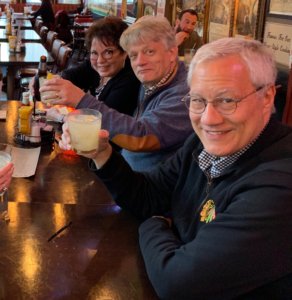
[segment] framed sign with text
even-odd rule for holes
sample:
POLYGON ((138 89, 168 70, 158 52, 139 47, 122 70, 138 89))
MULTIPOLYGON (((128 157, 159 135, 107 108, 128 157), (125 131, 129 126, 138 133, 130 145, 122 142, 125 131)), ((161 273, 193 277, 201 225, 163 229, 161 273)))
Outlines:
POLYGON ((290 54, 292 42, 292 24, 276 23, 277 22, 267 21, 265 26, 264 39, 264 44, 274 52, 275 58, 277 63, 286 67, 290 68, 290 54))
POLYGON ((290 0, 270 0, 269 3, 269 9, 268 13, 274 15, 282 16, 281 15, 285 17, 289 16, 292 17, 292 1, 290 0))

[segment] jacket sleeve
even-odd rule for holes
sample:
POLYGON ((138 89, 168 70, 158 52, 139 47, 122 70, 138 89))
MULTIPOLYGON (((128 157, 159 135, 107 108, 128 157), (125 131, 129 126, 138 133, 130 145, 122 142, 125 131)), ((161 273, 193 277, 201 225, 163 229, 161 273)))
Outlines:
MULTIPOLYGON (((160 93, 156 98, 151 100, 151 104, 147 108, 140 117, 133 117, 120 113, 115 110, 109 108, 103 103, 97 100, 93 97, 89 95, 85 95, 78 104, 77 108, 82 108, 87 107, 99 110, 103 114, 102 123, 102 128, 109 130, 111 140, 119 146, 130 151, 141 152, 153 151, 163 149, 168 149, 182 144, 192 131, 191 124, 188 115, 188 111, 181 100, 188 91, 187 83, 177 86, 168 89, 160 93)), ((126 101, 128 100, 119 98, 119 101, 126 101)))
POLYGON ((181 150, 178 150, 177 154, 172 157, 167 163, 163 164, 153 172, 149 173, 141 173, 133 171, 120 153, 114 152, 111 157, 101 169, 96 170, 91 163, 91 168, 107 187, 115 201, 119 206, 129 211, 139 218, 144 219, 156 215, 163 215, 169 212, 171 195, 180 174, 177 172, 180 161, 181 150))
POLYGON ((260 170, 250 178, 243 178, 240 187, 229 194, 231 204, 222 212, 218 213, 215 219, 211 222, 203 225, 191 241, 185 242, 161 219, 151 218, 145 221, 140 227, 139 233, 140 245, 149 278, 160 298, 165 299, 234 299, 239 296, 247 294, 257 288, 278 280, 290 274, 290 291, 288 296, 283 287, 276 289, 268 288, 267 298, 261 297, 251 299, 288 299, 291 293, 292 258, 291 260, 292 210, 291 202, 292 192, 291 158, 290 161, 283 162, 278 171, 270 166, 265 169, 260 170), (281 292, 283 297, 279 297, 281 292))

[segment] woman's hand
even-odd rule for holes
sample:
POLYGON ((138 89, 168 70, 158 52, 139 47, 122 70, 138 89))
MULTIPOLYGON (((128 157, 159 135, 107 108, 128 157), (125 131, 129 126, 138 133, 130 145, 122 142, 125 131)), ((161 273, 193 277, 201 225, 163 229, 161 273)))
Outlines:
POLYGON ((1 169, 0 170, 0 191, 3 190, 8 189, 9 186, 12 178, 12 175, 14 170, 14 166, 11 162, 1 169))
POLYGON ((42 100, 49 100, 52 105, 58 104, 65 105, 73 107, 77 106, 81 99, 85 94, 85 92, 79 88, 69 81, 61 78, 59 77, 55 77, 57 78, 50 79, 45 81, 43 85, 40 89, 40 92, 49 92, 47 96, 46 95, 42 97, 42 100))
MULTIPOLYGON (((112 153, 112 147, 109 142, 109 132, 105 130, 100 130, 99 135, 99 144, 98 149, 95 150, 90 152, 78 152, 78 154, 91 159, 93 160, 95 164, 98 169, 102 167, 110 157, 112 153)), ((60 148, 64 150, 72 150, 70 136, 67 122, 65 122, 62 127, 63 132, 60 140, 59 143, 60 148)))

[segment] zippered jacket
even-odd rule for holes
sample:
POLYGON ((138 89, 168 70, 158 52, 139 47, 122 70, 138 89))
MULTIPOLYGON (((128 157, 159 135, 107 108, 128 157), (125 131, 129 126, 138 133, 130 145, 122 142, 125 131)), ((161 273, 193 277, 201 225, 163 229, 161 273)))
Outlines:
POLYGON ((198 166, 197 159, 203 147, 197 136, 193 134, 175 155, 150 173, 139 173, 133 172, 119 154, 114 153, 102 169, 96 172, 111 192, 117 204, 144 220, 139 229, 139 240, 148 275, 159 297, 163 299, 214 299, 218 300, 239 299, 292 299, 292 129, 281 124, 272 118, 264 131, 253 145, 232 165, 225 169, 222 175, 211 180, 198 166), (172 227, 163 219, 151 216, 162 216, 172 217, 172 227), (213 203, 213 207, 208 210, 207 203, 213 203), (212 218, 204 218, 207 213, 211 214, 212 218))

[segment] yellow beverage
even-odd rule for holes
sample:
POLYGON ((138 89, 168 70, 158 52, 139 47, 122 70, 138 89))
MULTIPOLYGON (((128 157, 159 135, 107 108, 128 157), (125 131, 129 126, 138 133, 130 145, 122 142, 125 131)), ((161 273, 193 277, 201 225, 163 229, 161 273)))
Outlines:
MULTIPOLYGON (((49 104, 51 101, 56 100, 56 92, 54 91, 48 91, 40 93, 41 101, 42 102, 46 104, 49 104), (49 99, 44 99, 44 96, 48 98, 49 99)), ((49 72, 48 71, 46 79, 45 77, 40 77, 39 80, 39 84, 41 88, 45 80, 48 80, 53 78, 59 75, 54 75, 53 73, 49 72)))
POLYGON ((15 51, 17 39, 17 37, 13 35, 11 35, 8 37, 9 43, 9 50, 13 52, 14 51, 15 51))
POLYGON ((99 136, 99 132, 101 127, 101 114, 97 111, 92 110, 88 109, 84 109, 84 111, 93 111, 93 114, 79 114, 77 110, 68 115, 68 124, 71 140, 71 144, 73 149, 77 152, 88 152, 96 150, 98 147, 99 136))

